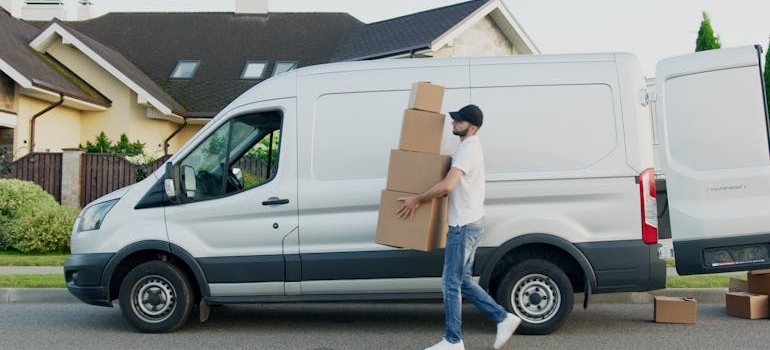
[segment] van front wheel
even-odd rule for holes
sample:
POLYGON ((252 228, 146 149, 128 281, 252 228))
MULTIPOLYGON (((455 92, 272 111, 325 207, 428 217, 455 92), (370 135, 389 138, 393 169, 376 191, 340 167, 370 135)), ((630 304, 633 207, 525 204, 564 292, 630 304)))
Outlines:
POLYGON ((185 323, 190 313, 192 306, 192 296, 190 284, 182 271, 177 267, 170 263, 162 261, 151 261, 139 265, 133 269, 126 275, 121 284, 119 294, 119 303, 123 315, 138 331, 151 333, 168 332, 178 329, 185 323))
POLYGON ((497 300, 501 305, 521 318, 522 322, 518 330, 520 334, 548 334, 559 328, 568 318, 573 307, 574 295, 572 286, 567 276, 559 267, 548 261, 539 259, 529 259, 521 262, 513 266, 503 279, 497 294, 497 300))

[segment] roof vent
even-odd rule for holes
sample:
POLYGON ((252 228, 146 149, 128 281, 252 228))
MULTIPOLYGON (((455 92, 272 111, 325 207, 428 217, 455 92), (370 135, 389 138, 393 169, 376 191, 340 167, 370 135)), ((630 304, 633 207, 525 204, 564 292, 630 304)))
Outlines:
POLYGON ((269 11, 269 0, 235 0, 235 13, 248 14, 267 14, 269 11))

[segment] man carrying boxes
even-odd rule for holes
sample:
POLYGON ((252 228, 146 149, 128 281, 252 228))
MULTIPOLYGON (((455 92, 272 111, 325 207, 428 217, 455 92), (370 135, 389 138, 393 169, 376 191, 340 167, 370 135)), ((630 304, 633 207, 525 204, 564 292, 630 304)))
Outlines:
POLYGON ((459 136, 461 141, 451 161, 451 166, 446 175, 421 193, 407 195, 397 199, 403 203, 396 213, 404 221, 413 220, 420 210, 422 203, 431 203, 431 207, 436 206, 435 201, 449 195, 447 219, 448 227, 442 283, 445 311, 445 335, 440 342, 428 348, 430 350, 443 350, 464 349, 461 332, 462 314, 462 296, 470 301, 491 320, 497 323, 497 334, 493 347, 498 350, 507 342, 522 320, 509 312, 497 303, 477 284, 473 281, 471 272, 477 247, 484 234, 484 222, 485 174, 481 144, 476 134, 483 123, 483 112, 475 105, 468 105, 456 112, 450 112, 453 122, 453 134, 459 136))
POLYGON ((399 149, 391 151, 388 169, 386 189, 382 191, 376 237, 375 241, 380 244, 424 251, 429 251, 436 248, 445 248, 446 231, 447 197, 437 198, 413 213, 412 220, 400 220, 395 214, 401 206, 397 198, 420 193, 445 177, 452 157, 440 153, 445 116, 439 113, 443 101, 444 87, 425 82, 413 83, 408 109, 404 113, 399 149))

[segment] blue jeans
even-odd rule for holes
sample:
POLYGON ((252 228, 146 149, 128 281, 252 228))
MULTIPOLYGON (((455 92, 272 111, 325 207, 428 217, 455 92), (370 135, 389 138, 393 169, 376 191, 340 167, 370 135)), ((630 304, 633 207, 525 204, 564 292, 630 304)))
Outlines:
POLYGON ((472 271, 476 250, 485 233, 485 225, 484 218, 463 226, 450 226, 447 235, 442 283, 445 312, 445 339, 451 343, 458 343, 462 338, 461 328, 462 322, 462 296, 469 301, 488 318, 496 323, 503 321, 507 315, 507 311, 500 305, 476 283, 472 279, 472 271))

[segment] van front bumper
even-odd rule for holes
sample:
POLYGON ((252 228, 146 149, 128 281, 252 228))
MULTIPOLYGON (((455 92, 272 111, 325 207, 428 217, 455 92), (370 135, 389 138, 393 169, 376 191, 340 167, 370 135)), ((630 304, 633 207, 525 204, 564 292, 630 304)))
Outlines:
POLYGON ((108 281, 102 278, 104 270, 107 264, 114 255, 113 253, 101 253, 99 254, 82 254, 72 255, 67 258, 64 264, 64 273, 68 291, 77 298, 85 303, 94 305, 111 307, 112 303, 110 299, 108 281))

